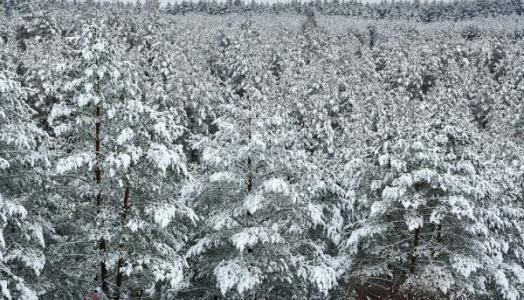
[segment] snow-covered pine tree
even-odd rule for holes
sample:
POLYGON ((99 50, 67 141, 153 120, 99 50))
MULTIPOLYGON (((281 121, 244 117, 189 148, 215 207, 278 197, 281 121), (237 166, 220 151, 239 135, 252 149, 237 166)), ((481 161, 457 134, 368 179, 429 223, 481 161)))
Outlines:
MULTIPOLYGON (((207 134, 213 127, 212 122, 218 117, 221 98, 220 93, 221 87, 218 79, 207 71, 208 66, 205 51, 209 46, 205 43, 199 43, 207 38, 208 32, 203 32, 197 36, 184 36, 185 27, 175 27, 161 18, 152 25, 139 27, 135 35, 141 37, 135 40, 128 54, 135 60, 140 62, 141 84, 141 89, 151 90, 149 97, 154 97, 156 102, 162 107, 169 107, 177 112, 177 121, 187 129, 184 135, 180 139, 189 161, 194 161, 199 159, 186 138, 192 134, 207 134), (157 35, 163 38, 153 38, 157 35), (166 27, 171 29, 165 32, 166 27)), ((133 35, 128 32, 126 34, 133 35)))
MULTIPOLYGON (((188 175, 182 146, 175 142, 185 129, 177 123, 177 111, 173 108, 160 105, 152 90, 140 90, 140 80, 135 66, 124 60, 123 48, 110 35, 105 20, 98 20, 84 27, 82 34, 72 42, 73 51, 70 66, 66 71, 71 80, 62 87, 66 95, 52 109, 49 120, 57 137, 57 184, 63 185, 56 195, 70 206, 70 210, 61 222, 69 222, 77 227, 56 238, 76 249, 78 257, 58 256, 56 263, 65 264, 63 271, 66 277, 86 282, 75 286, 85 289, 95 287, 87 284, 96 280, 108 297, 119 297, 152 295, 164 288, 177 290, 183 282, 184 259, 179 254, 185 239, 184 229, 196 220, 196 215, 175 197, 178 193, 177 182, 188 175), (179 217, 185 217, 186 221, 172 227, 170 222, 179 217), (78 273, 78 267, 85 271, 78 273)), ((71 296, 81 292, 72 290, 71 296)))
POLYGON ((498 80, 500 84, 497 88, 489 89, 487 84, 483 82, 477 86, 479 90, 491 91, 492 107, 486 115, 487 128, 483 132, 486 140, 491 142, 482 145, 485 152, 489 154, 485 159, 487 178, 491 178, 497 188, 493 192, 491 196, 495 201, 486 203, 486 209, 482 215, 481 220, 489 230, 487 233, 488 237, 484 245, 485 249, 494 259, 487 270, 488 274, 494 274, 494 278, 489 284, 490 288, 506 299, 519 299, 524 297, 524 237, 523 233, 524 221, 523 181, 524 177, 524 104, 522 100, 524 92, 522 64, 523 60, 520 54, 512 49, 504 48, 503 61, 496 63, 498 70, 503 69, 498 80))
POLYGON ((198 297, 222 296, 231 299, 252 297, 307 299, 318 291, 325 295, 336 282, 336 274, 320 245, 307 238, 308 230, 315 225, 319 212, 311 208, 304 192, 307 183, 302 176, 309 171, 304 149, 294 145, 295 131, 284 121, 287 106, 275 91, 276 79, 271 68, 271 58, 261 51, 265 46, 249 23, 243 23, 237 38, 223 34, 219 38, 220 55, 213 61, 212 70, 224 85, 224 104, 220 109, 222 115, 214 122, 218 130, 210 136, 195 136, 195 147, 202 150, 202 164, 197 170, 203 174, 188 184, 185 191, 185 197, 192 200, 196 211, 204 221, 201 228, 196 234, 197 242, 188 252, 189 262, 194 274, 192 282, 196 289, 201 288, 204 292, 192 295, 198 297))
MULTIPOLYGON (((18 77, 8 69, 3 68, 4 62, 0 62, 0 182, 2 188, 0 192, 0 296, 4 299, 37 299, 41 288, 36 278, 41 272, 46 261, 42 250, 45 245, 42 225, 43 221, 39 216, 37 211, 32 210, 38 191, 37 187, 41 182, 48 162, 44 152, 39 147, 46 136, 36 125, 32 119, 35 113, 26 103, 28 90, 22 87, 18 77)), ((5 54, 0 52, 0 57, 5 54)))
MULTIPOLYGON (((309 44, 299 53, 278 49, 282 55, 279 78, 279 83, 284 99, 290 104, 286 105, 287 126, 295 131, 294 144, 305 151, 309 171, 300 177, 308 183, 302 191, 309 202, 310 215, 314 217, 314 229, 309 231, 309 238, 322 245, 326 259, 333 259, 333 268, 339 276, 351 268, 351 259, 340 251, 339 246, 343 240, 344 228, 353 216, 351 212, 354 195, 353 189, 344 185, 347 177, 344 171, 345 162, 354 158, 355 154, 362 150, 360 146, 362 142, 360 123, 353 125, 356 117, 364 117, 355 115, 353 108, 355 100, 360 98, 359 90, 365 90, 372 84, 361 85, 362 78, 369 79, 369 74, 365 73, 370 67, 353 57, 359 42, 346 40, 342 43, 317 28, 310 28, 297 37, 293 32, 288 33, 303 44, 309 44), (349 148, 353 151, 345 151, 349 148)), ((335 299, 340 298, 344 292, 343 286, 332 290, 329 296, 335 299)), ((284 45, 289 37, 283 34, 284 45)))
POLYGON ((510 221, 522 218, 522 210, 508 197, 515 186, 508 188, 513 172, 502 169, 503 161, 489 163, 491 153, 480 146, 486 137, 468 119, 469 111, 467 101, 449 92, 453 79, 439 81, 433 92, 424 94, 423 99, 399 78, 399 89, 374 103, 377 117, 368 127, 369 150, 347 167, 354 179, 357 200, 353 212, 359 217, 351 226, 345 243, 346 251, 354 255, 353 267, 348 276, 355 283, 360 282, 363 286, 355 288, 361 296, 377 293, 384 296, 421 297, 427 295, 457 298, 463 297, 516 299, 520 298, 521 281, 516 274, 521 263, 509 257, 518 257, 522 249, 511 241, 521 241, 519 225, 510 221), (515 252, 507 249, 508 245, 514 245, 515 252), (500 180, 507 175, 508 180, 500 180))

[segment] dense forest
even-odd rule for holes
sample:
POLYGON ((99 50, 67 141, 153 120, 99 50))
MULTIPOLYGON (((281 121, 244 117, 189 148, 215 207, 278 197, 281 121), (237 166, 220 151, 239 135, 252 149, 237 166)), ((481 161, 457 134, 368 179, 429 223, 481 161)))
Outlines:
MULTIPOLYGON (((423 22, 430 22, 440 20, 462 20, 480 16, 496 16, 516 14, 521 15, 524 11, 524 2, 520 0, 468 0, 436 1, 404 0, 381 1, 380 3, 352 0, 347 1, 331 0, 299 1, 295 0, 270 3, 252 0, 248 3, 238 0, 229 0, 222 2, 200 0, 196 2, 183 0, 178 2, 168 2, 164 9, 171 14, 184 14, 190 12, 203 12, 211 14, 252 13, 258 13, 262 12, 280 14, 290 13, 297 14, 308 14, 315 12, 326 15, 356 16, 365 18, 380 19, 400 19, 415 20, 423 22)), ((133 7, 141 6, 142 2, 137 1, 133 7)))
MULTIPOLYGON (((200 0, 196 1, 186 0, 175 1, 171 0, 165 0, 165 5, 161 6, 160 0, 128 0, 104 1, 100 2, 92 0, 48 0, 49 3, 43 5, 54 9, 59 8, 84 6, 88 8, 95 6, 108 8, 116 6, 122 9, 138 11, 156 9, 160 8, 170 14, 202 13, 214 15, 222 15, 235 13, 246 14, 258 14, 262 13, 281 14, 307 14, 317 13, 325 15, 334 15, 360 17, 370 19, 401 19, 425 22, 431 22, 441 20, 451 20, 455 21, 469 19, 477 17, 520 15, 524 14, 524 0, 518 0, 418 0, 396 0, 376 2, 368 2, 360 0, 343 0, 275 1, 269 2, 253 0, 246 1, 240 0, 228 0, 224 1, 210 0, 200 0)), ((3 0, 7 15, 17 11, 29 11, 28 6, 29 0, 3 0)))
POLYGON ((183 2, 162 8, 155 0, 137 4, 7 0, 0 4, 0 299, 297 299, 483 299, 524 300, 524 22, 519 1, 397 2, 366 5, 356 2, 277 3, 273 5, 237 2, 183 2))

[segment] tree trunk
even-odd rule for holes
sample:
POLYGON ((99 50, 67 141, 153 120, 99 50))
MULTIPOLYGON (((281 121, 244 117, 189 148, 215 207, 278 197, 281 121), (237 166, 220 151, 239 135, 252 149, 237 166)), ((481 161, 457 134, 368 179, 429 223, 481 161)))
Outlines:
MULTIPOLYGON (((434 228, 433 232, 433 235, 435 239, 435 240, 438 244, 440 242, 441 232, 442 225, 441 224, 435 225, 434 223, 433 228, 434 228)), ((433 249, 431 251, 431 257, 434 257, 436 253, 435 248, 434 246, 433 249)))
POLYGON ((252 166, 252 161, 250 157, 249 157, 247 161, 248 166, 247 183, 247 191, 249 194, 252 190, 253 181, 252 166))
MULTIPOLYGON (((123 275, 122 268, 124 264, 125 261, 123 255, 118 259, 117 267, 116 284, 117 290, 116 299, 120 299, 121 295, 121 288, 123 284, 123 275)), ((124 193, 123 205, 122 220, 122 226, 125 226, 126 218, 127 220, 128 210, 130 206, 129 200, 129 196, 130 190, 129 185, 127 182, 126 187, 124 193)), ((121 250, 124 251, 125 249, 125 244, 123 241, 120 245, 121 250)))
POLYGON ((123 282, 123 274, 121 270, 122 266, 123 268, 124 261, 123 257, 120 257, 117 264, 117 268, 116 285, 117 290, 116 291, 115 299, 120 299, 121 295, 121 289, 123 282))
MULTIPOLYGON (((247 190, 249 194, 252 191, 253 185, 253 169, 251 156, 249 156, 247 160, 248 167, 247 190)), ((250 102, 250 114, 248 120, 248 143, 250 143, 252 138, 252 120, 251 116, 253 108, 252 109, 251 99, 250 102)))
MULTIPOLYGON (((100 106, 97 106, 95 115, 96 119, 95 132, 95 155, 96 159, 95 170, 95 179, 98 189, 96 197, 96 205, 98 209, 98 212, 100 212, 102 207, 102 194, 100 189, 101 179, 101 166, 100 168, 101 148, 100 138, 101 130, 101 121, 100 123, 101 110, 100 106)), ((100 262, 100 266, 101 284, 103 292, 107 295, 109 291, 107 280, 108 274, 105 258, 103 257, 100 262)), ((99 249, 104 257, 106 250, 106 240, 102 237, 99 241, 99 249)))
POLYGON ((409 269, 412 274, 415 272, 416 268, 416 259, 417 261, 416 253, 415 253, 417 248, 419 244, 420 234, 420 228, 417 228, 414 233, 414 237, 413 248, 411 256, 411 260, 410 267, 409 269))

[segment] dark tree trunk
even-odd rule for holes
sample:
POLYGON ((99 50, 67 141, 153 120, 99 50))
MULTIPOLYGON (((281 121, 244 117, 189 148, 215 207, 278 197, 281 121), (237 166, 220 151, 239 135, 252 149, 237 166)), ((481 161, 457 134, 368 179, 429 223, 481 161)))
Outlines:
POLYGON ((124 264, 124 260, 123 257, 120 257, 117 264, 117 268, 116 285, 117 290, 116 291, 115 299, 120 299, 121 293, 121 289, 123 282, 123 274, 121 270, 124 264))
MULTIPOLYGON (((101 180, 101 173, 102 173, 100 165, 101 151, 100 135, 101 133, 101 121, 100 123, 101 110, 100 106, 97 106, 95 115, 96 119, 95 132, 95 155, 96 159, 95 170, 95 179, 98 189, 96 197, 96 205, 100 213, 102 206, 102 196, 100 188, 101 180)), ((101 284, 103 292, 107 295, 109 291, 107 280, 108 274, 105 258, 102 258, 100 262, 100 266, 101 284)), ((99 249, 103 256, 106 251, 106 243, 104 238, 100 238, 99 243, 99 249)))
POLYGON ((420 234, 420 228, 417 228, 414 233, 414 237, 413 248, 411 256, 411 260, 410 267, 409 269, 412 274, 414 273, 416 269, 417 257, 415 252, 419 244, 420 234))
MULTIPOLYGON (((253 163, 251 157, 249 156, 247 160, 248 169, 247 188, 248 193, 252 192, 253 184, 253 163)), ((248 123, 248 143, 250 143, 252 138, 252 131, 251 133, 252 127, 252 123, 251 116, 249 116, 248 123)), ((253 110, 251 103, 250 104, 250 113, 252 113, 252 108, 253 110)))
POLYGON ((248 166, 247 183, 247 190, 249 194, 252 190, 253 181, 252 166, 252 161, 250 157, 249 157, 247 161, 248 166))
MULTIPOLYGON (((122 268, 124 265, 124 261, 125 263, 124 257, 121 256, 118 261, 117 265, 116 286, 117 290, 116 299, 120 299, 121 294, 121 290, 123 283, 123 275, 122 268)), ((123 205, 122 218, 122 226, 124 226, 127 218, 128 216, 128 210, 130 206, 129 197, 130 191, 129 184, 126 184, 126 187, 124 193, 123 205)), ((120 246, 121 250, 125 250, 125 244, 121 242, 120 246)))
MULTIPOLYGON (((433 232, 433 235, 435 239, 435 240, 438 244, 440 242, 441 234, 441 230, 442 226, 441 224, 435 225, 434 223, 433 228, 434 228, 433 232)), ((435 247, 433 247, 433 249, 431 251, 431 256, 434 257, 436 253, 435 247)))

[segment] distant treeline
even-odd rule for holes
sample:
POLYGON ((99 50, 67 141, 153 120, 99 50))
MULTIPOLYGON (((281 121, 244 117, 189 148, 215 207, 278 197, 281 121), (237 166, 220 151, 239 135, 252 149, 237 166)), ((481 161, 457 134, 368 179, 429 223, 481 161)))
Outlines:
MULTIPOLYGON (((418 0, 412 1, 382 1, 378 3, 364 3, 358 0, 341 1, 335 0, 297 1, 269 3, 261 1, 228 0, 224 2, 219 2, 215 0, 183 1, 175 3, 169 3, 164 7, 160 8, 160 0, 149 0, 124 3, 119 1, 110 3, 102 3, 91 0, 83 1, 52 0, 39 2, 40 6, 84 6, 89 5, 113 7, 118 7, 122 9, 143 10, 154 10, 161 9, 170 14, 203 13, 214 15, 222 15, 236 13, 263 13, 311 15, 315 14, 348 16, 375 19, 404 19, 425 22, 431 22, 441 20, 452 20, 456 21, 485 16, 522 15, 524 8, 524 0, 456 0, 447 2, 441 1, 422 1, 418 0)), ((28 0, 0 0, 6 13, 23 10, 27 5, 28 0)))
POLYGON ((294 0, 286 3, 280 2, 271 4, 253 1, 248 3, 240 0, 230 0, 223 2, 201 0, 197 2, 184 1, 167 5, 166 10, 172 14, 182 14, 192 12, 203 12, 211 14, 219 14, 259 12, 280 14, 287 13, 307 14, 316 13, 327 15, 338 15, 371 18, 376 19, 403 19, 418 20, 424 22, 430 22, 440 20, 461 20, 481 16, 510 15, 514 14, 521 15, 524 10, 524 2, 520 0, 480 0, 474 1, 456 0, 451 2, 435 1, 383 1, 379 3, 372 4, 354 0, 347 1, 331 0, 302 2, 294 0))

